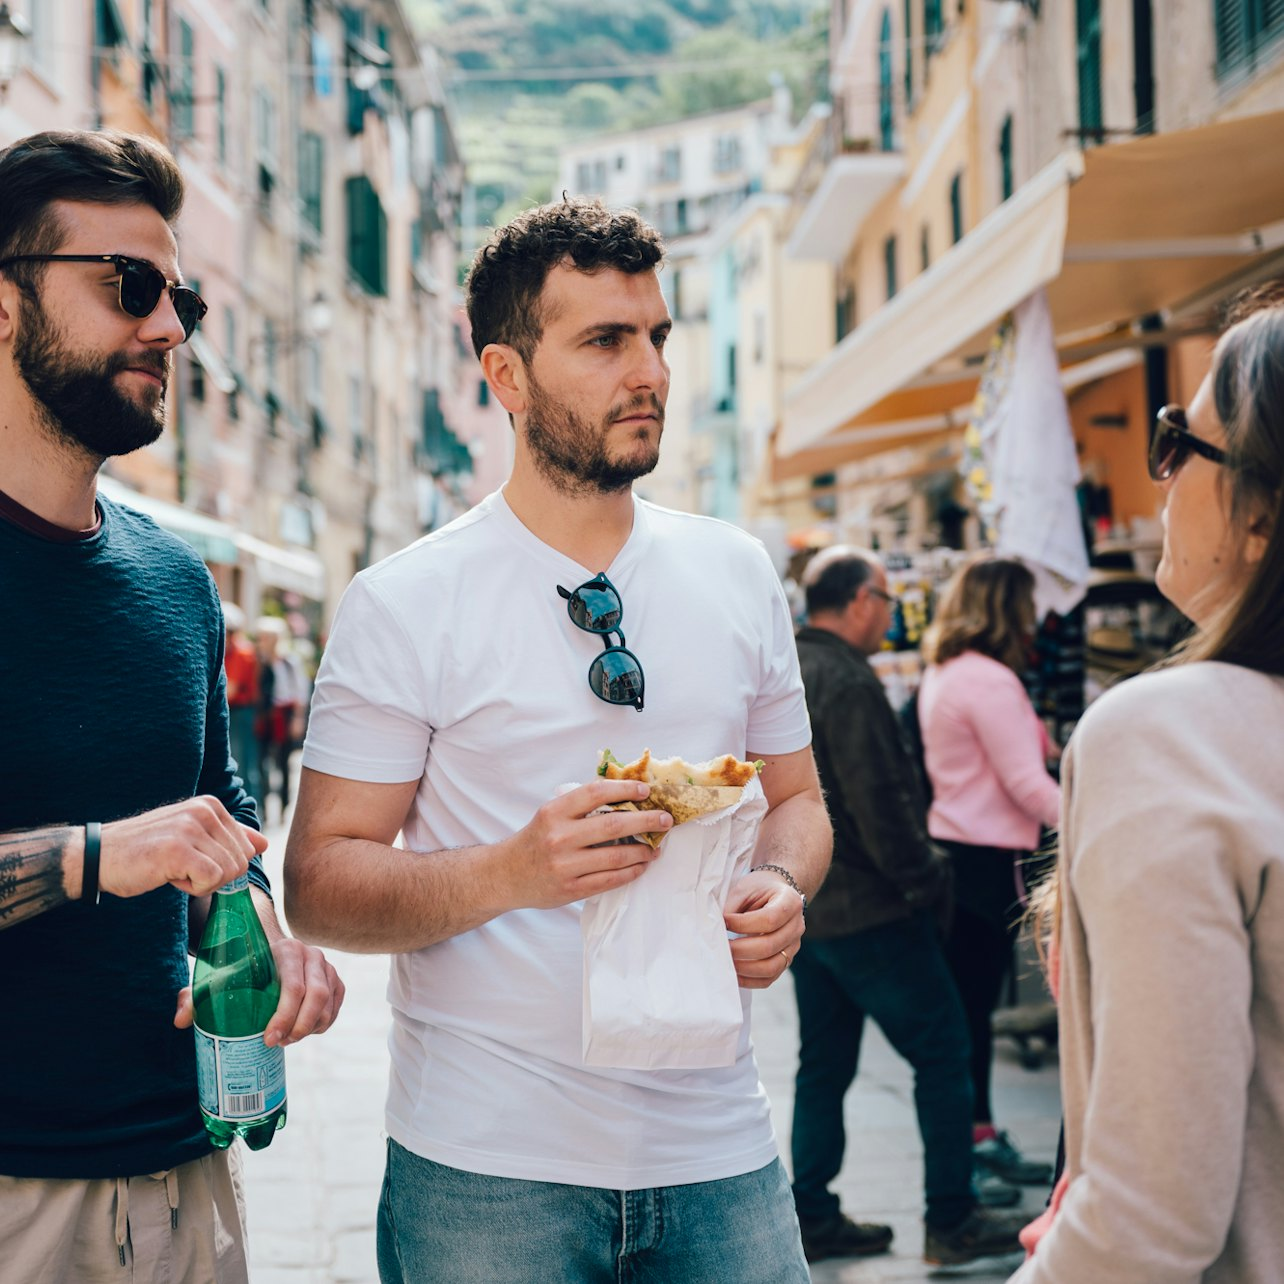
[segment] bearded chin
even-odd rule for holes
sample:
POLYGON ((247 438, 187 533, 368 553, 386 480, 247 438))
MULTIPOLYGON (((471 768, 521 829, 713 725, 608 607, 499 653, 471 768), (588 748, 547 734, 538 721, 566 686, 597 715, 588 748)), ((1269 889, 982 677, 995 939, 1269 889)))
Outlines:
POLYGON ((586 421, 564 406, 559 406, 543 395, 535 395, 532 402, 525 428, 526 441, 535 465, 543 477, 559 490, 568 493, 614 494, 627 489, 639 478, 652 472, 658 463, 658 446, 642 447, 641 436, 637 448, 632 454, 614 458, 608 454, 604 445, 607 425, 595 431, 586 421))
MULTIPOLYGON (((129 365, 129 359, 118 353, 94 362, 68 353, 42 315, 21 331, 14 345, 14 360, 18 371, 41 410, 46 426, 56 437, 99 458, 129 454, 157 440, 164 430, 164 388, 152 407, 136 402, 119 390, 114 377, 129 365)), ((158 372, 164 385, 166 374, 158 372)))

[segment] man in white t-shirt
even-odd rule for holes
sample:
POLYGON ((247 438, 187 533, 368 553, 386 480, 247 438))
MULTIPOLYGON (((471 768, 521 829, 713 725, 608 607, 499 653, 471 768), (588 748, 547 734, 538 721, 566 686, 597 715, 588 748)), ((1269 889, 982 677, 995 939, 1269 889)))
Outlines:
POLYGON ((319 674, 285 872, 292 927, 341 948, 393 954, 389 1151, 379 1218, 379 1269, 384 1284, 476 1280, 492 1284, 648 1284, 805 1284, 808 1278, 790 1197, 748 1037, 748 991, 775 983, 785 971, 802 935, 804 900, 822 882, 833 840, 815 772, 787 600, 759 543, 726 524, 658 508, 634 497, 631 484, 656 466, 670 380, 663 349, 672 323, 656 278, 663 249, 657 234, 633 214, 575 198, 522 213, 478 252, 467 286, 473 336, 489 386, 514 422, 516 459, 507 485, 459 519, 359 575, 344 595, 319 674), (581 1041, 581 911, 584 899, 644 877, 657 852, 629 838, 670 825, 668 814, 646 809, 644 784, 593 779, 601 747, 627 761, 644 749, 697 761, 725 753, 766 760, 761 779, 768 803, 748 873, 730 887, 725 918, 746 1016, 734 1065, 702 1070, 617 1070, 585 1065, 581 1041), (593 814, 604 804, 628 800, 644 809, 593 814))

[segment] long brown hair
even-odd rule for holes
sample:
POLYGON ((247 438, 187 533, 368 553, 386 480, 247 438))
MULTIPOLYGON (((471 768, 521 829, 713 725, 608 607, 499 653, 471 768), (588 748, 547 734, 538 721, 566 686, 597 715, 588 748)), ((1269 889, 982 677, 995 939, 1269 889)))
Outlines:
POLYGON ((922 650, 927 663, 940 664, 970 650, 998 660, 1020 674, 1027 666, 1029 641, 1034 627, 1034 574, 1020 561, 984 552, 968 561, 946 586, 934 621, 924 635, 922 650))
MULTIPOLYGON (((1214 404, 1227 436, 1227 457, 1224 482, 1228 492, 1230 519, 1243 533, 1255 518, 1265 519, 1270 526, 1267 548, 1253 575, 1239 596, 1165 661, 1167 665, 1206 660, 1223 661, 1275 675, 1284 674, 1284 527, 1280 519, 1281 486, 1284 482, 1284 305, 1284 293, 1276 289, 1264 306, 1255 297, 1241 303, 1238 317, 1217 344, 1212 370, 1214 404)), ((1032 899, 1027 917, 1042 959, 1059 926, 1061 869, 1060 865, 1032 899)))
POLYGON ((1242 592, 1180 650, 1176 661, 1219 660, 1275 675, 1284 675, 1284 525, 1280 522, 1281 488, 1284 483, 1284 307, 1275 306, 1253 313, 1228 329, 1216 347, 1211 375, 1214 404, 1227 436, 1227 461, 1223 472, 1231 522, 1243 536, 1253 521, 1262 521, 1270 528, 1265 552, 1242 592))

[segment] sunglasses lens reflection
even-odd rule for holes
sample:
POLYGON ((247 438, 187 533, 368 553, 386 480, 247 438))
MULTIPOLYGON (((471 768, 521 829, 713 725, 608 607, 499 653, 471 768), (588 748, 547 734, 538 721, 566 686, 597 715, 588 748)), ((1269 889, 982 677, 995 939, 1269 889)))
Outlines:
POLYGON ((1186 444, 1180 434, 1168 425, 1161 423, 1157 426, 1152 442, 1149 457, 1149 471, 1152 479, 1156 481, 1165 481, 1177 471, 1184 459, 1186 452, 1186 444))
POLYGON ((589 671, 589 681, 595 693, 601 698, 613 704, 636 704, 643 696, 643 677, 637 661, 627 652, 617 648, 606 651, 593 662, 589 671))
POLYGON ((159 271, 145 264, 135 263, 124 263, 121 267, 120 299, 122 308, 130 315, 140 318, 148 317, 156 307, 165 284, 165 279, 159 271))
POLYGON ((616 593, 608 587, 589 584, 580 587, 569 600, 568 607, 575 623, 584 630, 597 633, 603 633, 617 629, 622 615, 622 606, 616 593))
MULTIPOLYGON (((160 271, 145 263, 126 261, 121 263, 120 303, 125 313, 138 318, 146 318, 154 312, 166 287, 166 279, 160 271)), ((190 337, 206 310, 204 302, 196 292, 186 287, 176 287, 172 292, 172 301, 186 339, 190 337)))
POLYGON ((206 310, 204 303, 194 291, 180 287, 173 290, 173 301, 176 313, 183 327, 186 337, 190 337, 206 310))

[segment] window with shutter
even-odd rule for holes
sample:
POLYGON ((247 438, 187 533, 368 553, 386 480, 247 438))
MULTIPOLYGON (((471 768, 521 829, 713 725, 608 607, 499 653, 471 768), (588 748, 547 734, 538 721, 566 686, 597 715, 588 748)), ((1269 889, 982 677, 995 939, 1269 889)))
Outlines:
POLYGON ((1013 119, 1010 113, 1004 120, 1000 130, 998 150, 999 158, 1001 200, 1005 201, 1013 194, 1014 186, 1012 144, 1013 119))
POLYGON ((882 150, 891 151, 894 147, 893 68, 892 57, 890 8, 883 8, 878 59, 879 71, 879 105, 880 139, 882 150))
POLYGON ((962 200, 962 171, 954 175, 951 181, 949 195, 951 219, 952 243, 958 243, 964 235, 964 220, 962 200))
POLYGON ((346 7, 341 10, 345 34, 346 106, 347 129, 351 135, 363 132, 365 112, 370 103, 369 86, 366 79, 368 63, 354 48, 354 42, 365 40, 365 15, 359 10, 346 7))
POLYGON ((216 148, 219 164, 226 164, 228 157, 227 141, 228 137, 227 123, 227 79, 225 70, 221 66, 216 68, 215 119, 216 148))
POLYGON ((177 19, 179 54, 174 74, 171 98, 175 133, 183 137, 194 136, 195 69, 194 58, 194 35, 192 26, 181 17, 177 19))
POLYGON ((368 293, 382 296, 387 294, 387 222, 377 195, 366 176, 360 175, 345 180, 348 220, 348 262, 352 274, 368 293))
POLYGON ((897 292, 898 287, 897 264, 897 237, 893 235, 887 238, 884 245, 884 261, 886 292, 886 299, 891 300, 897 292))
POLYGON ((924 35, 926 56, 930 56, 941 48, 944 26, 942 8, 942 0, 924 0, 924 35))
POLYGON ((904 0, 903 19, 903 35, 905 56, 904 73, 904 91, 906 110, 911 110, 914 100, 914 69, 912 31, 912 0, 904 0))
POLYGON ((1076 0, 1076 21, 1080 135, 1083 142, 1091 141, 1102 142, 1104 125, 1102 99, 1101 25, 1101 11, 1100 0, 1076 0))
POLYGON ((1226 76, 1254 66, 1258 52, 1284 34, 1284 0, 1214 0, 1214 20, 1217 54, 1217 72, 1219 76, 1226 76))
POLYGON ((1214 17, 1218 74, 1223 75, 1237 67, 1247 57, 1248 43, 1247 0, 1215 0, 1214 17))
POLYGON ((299 181, 301 212, 304 223, 319 236, 322 231, 322 196, 323 184, 324 142, 320 134, 305 132, 299 138, 299 181))

